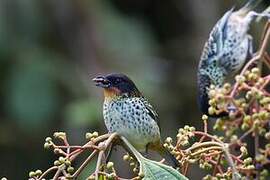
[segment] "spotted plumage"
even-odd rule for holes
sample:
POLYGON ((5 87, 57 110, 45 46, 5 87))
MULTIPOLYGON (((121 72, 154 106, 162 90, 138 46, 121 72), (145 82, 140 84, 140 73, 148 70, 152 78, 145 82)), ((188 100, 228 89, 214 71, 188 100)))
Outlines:
POLYGON ((144 98, 140 97, 130 97, 122 96, 120 97, 116 97, 113 99, 105 99, 103 107, 103 111, 104 119, 107 129, 111 132, 116 132, 121 135, 125 136, 138 150, 145 151, 146 145, 152 142, 160 142, 160 131, 157 123, 155 119, 151 115, 153 110, 149 111, 145 103, 147 102, 144 98))
POLYGON ((174 165, 178 164, 176 159, 164 148, 161 142, 160 134, 160 130, 158 120, 158 116, 156 112, 150 103, 143 97, 141 93, 133 82, 126 75, 120 74, 110 74, 105 76, 99 76, 93 79, 95 83, 96 81, 96 85, 103 88, 105 97, 103 107, 103 111, 104 121, 107 128, 110 133, 116 132, 120 135, 124 136, 137 150, 145 152, 148 148, 156 151, 168 157, 173 161, 174 165))
POLYGON ((208 114, 209 101, 208 94, 208 90, 210 85, 212 84, 220 88, 228 78, 233 76, 237 72, 239 71, 247 59, 253 55, 252 38, 248 33, 249 27, 253 19, 258 16, 269 17, 268 14, 257 13, 251 10, 262 0, 249 0, 247 4, 243 7, 237 11, 235 11, 232 9, 225 13, 223 17, 218 21, 214 27, 211 32, 208 40, 205 44, 200 60, 199 64, 197 77, 198 77, 197 84, 198 82, 198 97, 200 108, 203 113, 208 114))

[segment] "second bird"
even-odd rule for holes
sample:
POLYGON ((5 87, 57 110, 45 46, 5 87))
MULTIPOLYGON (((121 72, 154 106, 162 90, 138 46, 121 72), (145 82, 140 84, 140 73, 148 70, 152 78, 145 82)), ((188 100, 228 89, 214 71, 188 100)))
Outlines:
MULTIPOLYGON (((257 6, 262 0, 249 0, 244 7, 236 11, 232 9, 225 13, 225 14, 216 24, 212 30, 210 34, 209 38, 204 47, 200 60, 198 70, 198 77, 197 81, 198 85, 198 98, 201 111, 205 114, 208 114, 209 103, 208 90, 211 84, 215 85, 217 87, 221 87, 228 78, 231 77, 242 68, 243 65, 248 58, 252 57, 253 53, 252 42, 252 37, 248 33, 249 27, 253 19, 259 16, 262 17, 268 17, 269 19, 269 14, 259 13, 251 10, 257 6)), ((224 113, 213 116, 223 116, 228 113, 224 112, 224 113)))
POLYGON ((158 118, 157 114, 149 102, 143 97, 141 93, 133 82, 126 75, 122 74, 111 74, 104 76, 99 76, 93 79, 96 84, 96 86, 104 88, 104 94, 105 98, 103 106, 103 113, 105 124, 109 132, 111 133, 115 132, 125 137, 137 150, 146 152, 148 148, 156 151, 160 153, 161 155, 169 157, 174 163, 176 166, 177 161, 163 146, 161 142, 160 133, 160 129, 158 125, 158 118))

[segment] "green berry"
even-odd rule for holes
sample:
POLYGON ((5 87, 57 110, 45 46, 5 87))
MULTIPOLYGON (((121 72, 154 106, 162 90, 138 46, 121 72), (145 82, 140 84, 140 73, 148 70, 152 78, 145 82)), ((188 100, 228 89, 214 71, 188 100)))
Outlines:
POLYGON ((56 148, 55 150, 54 148, 54 153, 57 154, 58 154, 62 151, 60 149, 56 148))
POLYGON ((208 120, 208 116, 204 114, 202 117, 203 122, 204 121, 207 121, 208 120))
POLYGON ((59 161, 61 164, 65 163, 65 158, 61 156, 59 157, 59 161))
POLYGON ((134 167, 136 168, 133 168, 133 172, 135 173, 138 172, 138 168, 134 167))
POLYGON ((57 160, 55 162, 54 160, 54 165, 57 166, 61 165, 61 162, 57 160))
POLYGON ((98 132, 94 131, 96 132, 93 132, 93 137, 98 137, 98 132))
POLYGON ((264 177, 268 176, 269 173, 268 170, 265 169, 264 168, 260 174, 262 176, 266 176, 264 177))
POLYGON ((44 145, 44 149, 49 149, 51 146, 51 144, 47 142, 45 142, 44 145))
POLYGON ((65 165, 70 166, 71 165, 71 161, 67 159, 65 161, 65 165))
POLYGON ((50 137, 46 137, 45 141, 47 142, 51 142, 52 140, 52 138, 50 137))
POLYGON ((166 143, 171 144, 173 141, 171 137, 167 137, 165 141, 166 143))
POLYGON ((251 91, 249 91, 245 94, 247 95, 245 96, 247 100, 251 99, 251 98, 253 95, 251 91))
POLYGON ((265 136, 266 131, 267 130, 263 128, 259 128, 259 135, 263 136, 264 134, 265 136))
POLYGON ((138 174, 140 178, 142 178, 146 175, 142 172, 138 172, 140 173, 138 174))
POLYGON ((244 164, 247 165, 252 163, 252 159, 253 158, 249 157, 245 159, 244 160, 244 164))
POLYGON ((248 153, 247 148, 245 146, 241 146, 240 149, 241 152, 245 157, 248 153))
POLYGON ((261 162, 266 159, 265 158, 262 154, 261 154, 260 154, 255 157, 255 158, 257 162, 261 162))
POLYGON ((53 136, 56 138, 63 139, 66 137, 66 133, 64 132, 55 132, 53 136))
POLYGON ((215 109, 213 107, 209 107, 208 109, 208 113, 211 115, 213 115, 215 113, 215 109))
POLYGON ((252 67, 251 72, 255 74, 259 74, 260 72, 259 68, 255 67, 256 68, 253 68, 252 67))
POLYGON ((91 139, 93 137, 92 133, 86 133, 85 136, 86 139, 91 139))
POLYGON ((31 178, 37 175, 36 174, 34 171, 30 171, 32 172, 29 172, 29 177, 31 178))
POLYGON ((188 140, 184 140, 181 144, 181 145, 186 146, 190 145, 189 144, 189 141, 188 140))
POLYGON ((192 128, 191 126, 189 130, 191 131, 189 132, 192 132, 196 130, 196 128, 192 126, 192 128))
POLYGON ((270 132, 266 132, 268 133, 265 133, 264 137, 268 140, 270 140, 270 132))
POLYGON ((243 120, 246 124, 247 123, 251 121, 251 116, 250 115, 246 115, 243 120))
POLYGON ((74 171, 74 167, 70 166, 67 168, 67 172, 69 173, 73 173, 74 171))
POLYGON ((40 176, 42 173, 42 171, 40 170, 36 170, 35 172, 37 176, 40 176))
POLYGON ((242 131, 243 130, 245 130, 249 129, 249 125, 247 123, 243 123, 241 126, 242 131))
POLYGON ((238 139, 237 135, 232 135, 230 140, 232 143, 236 143, 238 139))
POLYGON ((95 176, 93 175, 91 175, 91 176, 86 179, 88 180, 95 180, 95 176))
POLYGON ((125 161, 129 161, 130 160, 130 156, 126 154, 126 155, 123 156, 123 160, 125 161))
POLYGON ((130 166, 135 166, 135 164, 136 163, 132 162, 131 161, 130 166))
POLYGON ((208 163, 205 163, 204 166, 206 170, 208 170, 212 169, 212 164, 208 163))
POLYGON ((214 89, 210 89, 208 93, 210 98, 214 98, 216 94, 216 91, 214 89))
POLYGON ((249 165, 248 164, 247 169, 251 169, 249 170, 254 169, 255 169, 255 166, 253 165, 249 165))
POLYGON ((203 180, 212 180, 213 177, 210 175, 205 175, 207 176, 203 177, 203 180))
POLYGON ((244 76, 238 75, 235 77, 236 80, 240 85, 244 83, 246 79, 245 78, 244 76))
POLYGON ((108 162, 107 164, 107 168, 110 169, 112 169, 114 165, 114 163, 112 162, 108 162))

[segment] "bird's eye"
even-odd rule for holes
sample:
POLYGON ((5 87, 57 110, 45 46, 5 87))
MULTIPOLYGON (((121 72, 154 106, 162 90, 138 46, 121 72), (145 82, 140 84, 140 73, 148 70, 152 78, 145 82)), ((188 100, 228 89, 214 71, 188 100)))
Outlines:
POLYGON ((116 83, 117 84, 121 82, 120 79, 117 78, 115 81, 116 83))

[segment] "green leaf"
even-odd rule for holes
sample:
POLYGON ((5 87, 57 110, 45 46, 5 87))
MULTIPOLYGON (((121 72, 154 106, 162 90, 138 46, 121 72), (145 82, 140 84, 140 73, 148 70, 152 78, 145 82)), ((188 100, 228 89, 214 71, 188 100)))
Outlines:
POLYGON ((158 179, 167 180, 188 180, 188 178, 181 174, 176 170, 171 167, 161 163, 154 161, 148 159, 142 156, 129 142, 125 137, 121 136, 120 137, 125 144, 133 154, 139 162, 140 166, 140 170, 139 174, 143 172, 144 178, 142 179, 147 180, 160 180, 158 179))
POLYGON ((142 156, 139 160, 141 163, 142 168, 144 175, 144 180, 160 180, 158 179, 167 180, 187 180, 188 178, 181 174, 176 170, 171 167, 168 166, 158 162, 147 159, 143 157, 142 156))

